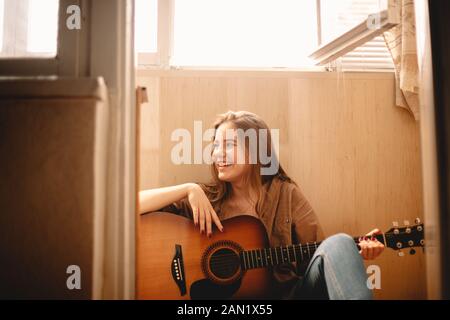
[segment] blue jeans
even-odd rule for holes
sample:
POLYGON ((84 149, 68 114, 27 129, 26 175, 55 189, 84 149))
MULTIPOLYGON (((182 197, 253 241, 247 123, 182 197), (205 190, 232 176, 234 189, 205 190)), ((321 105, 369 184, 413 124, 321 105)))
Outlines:
POLYGON ((367 276, 361 255, 360 255, 353 239, 349 236, 345 234, 338 234, 328 238, 321 243, 312 258, 307 268, 304 276, 296 285, 293 292, 293 299, 312 299, 319 300, 323 299, 340 300, 367 300, 372 299, 372 292, 367 286, 367 276))

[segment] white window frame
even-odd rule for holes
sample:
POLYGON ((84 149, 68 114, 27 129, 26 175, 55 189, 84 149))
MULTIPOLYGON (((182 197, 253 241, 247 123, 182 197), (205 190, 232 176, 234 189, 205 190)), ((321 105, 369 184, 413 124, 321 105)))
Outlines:
MULTIPOLYGON (((397 25, 400 21, 399 11, 389 3, 389 8, 379 12, 375 12, 357 26, 346 32, 329 42, 322 44, 321 0, 316 0, 317 28, 317 37, 319 46, 309 57, 316 61, 316 66, 302 67, 298 68, 286 67, 228 67, 200 66, 196 67, 176 66, 170 66, 170 60, 173 54, 174 8, 174 0, 158 0, 157 48, 157 52, 153 53, 137 53, 137 69, 154 69, 158 70, 163 69, 200 70, 267 70, 271 71, 275 70, 296 71, 334 71, 339 63, 337 59, 370 41, 384 32, 397 25), (370 28, 369 23, 374 15, 380 16, 378 28, 370 28)), ((377 71, 370 68, 359 70, 363 72, 370 71, 377 71)), ((378 71, 385 72, 386 68, 378 71)))
POLYGON ((165 70, 169 69, 186 70, 235 70, 242 71, 263 70, 272 71, 276 70, 285 71, 324 71, 326 68, 315 66, 308 66, 296 68, 292 67, 235 67, 213 66, 198 66, 194 67, 188 66, 171 66, 170 61, 173 54, 174 28, 174 0, 158 0, 158 8, 157 53, 137 53, 137 68, 141 70, 165 70))
POLYGON ((172 56, 173 32, 173 28, 174 0, 157 0, 158 15, 157 32, 157 52, 145 53, 139 52, 137 55, 138 66, 145 68, 169 68, 170 57, 172 56))
MULTIPOLYGON (((359 47, 400 23, 399 11, 394 7, 390 5, 387 9, 369 15, 368 18, 355 27, 332 40, 319 46, 310 56, 310 58, 315 59, 317 66, 325 66, 336 61, 339 58, 359 47), (369 27, 371 21, 374 15, 379 17, 379 23, 376 29, 369 27)), ((321 7, 320 0, 317 0, 318 16, 320 16, 321 7)), ((319 39, 321 39, 321 25, 319 25, 319 39)))
POLYGON ((88 56, 88 24, 82 23, 88 20, 84 19, 89 14, 90 0, 59 0, 58 25, 58 41, 56 57, 34 57, 18 58, 10 57, 0 58, 0 76, 34 76, 38 75, 47 76, 51 75, 64 76, 81 76, 86 75, 88 66, 87 60, 88 56), (77 5, 81 8, 82 22, 81 30, 69 30, 66 26, 66 20, 68 16, 66 11, 69 5, 77 5))

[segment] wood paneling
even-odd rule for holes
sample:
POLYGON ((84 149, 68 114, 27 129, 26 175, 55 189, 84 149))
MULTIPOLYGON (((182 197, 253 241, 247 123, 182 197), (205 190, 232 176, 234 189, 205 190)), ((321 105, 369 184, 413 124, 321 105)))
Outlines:
MULTIPOLYGON (((416 217, 422 218, 421 170, 418 125, 407 111, 394 107, 394 87, 391 81, 355 80, 349 79, 338 82, 334 79, 300 79, 291 81, 291 100, 289 106, 290 136, 298 139, 295 146, 291 145, 289 172, 296 178, 313 207, 317 212, 325 232, 329 235, 341 231, 355 235, 363 234, 376 226, 386 231, 394 220, 402 223, 404 219, 413 222, 416 217)), ((408 255, 402 258, 397 257, 394 251, 388 250, 378 260, 366 264, 376 264, 380 266, 382 274, 382 290, 375 290, 378 298, 425 298, 423 274, 423 254, 419 251, 413 258, 408 255)))
MULTIPOLYGON (((387 73, 349 73, 345 74, 292 72, 224 71, 141 71, 138 84, 151 86, 155 95, 145 107, 149 112, 143 111, 143 140, 158 137, 151 148, 142 141, 141 168, 141 188, 171 185, 189 181, 209 181, 209 171, 207 165, 174 165, 170 158, 171 149, 176 144, 170 140, 171 134, 176 128, 186 128, 192 132, 194 120, 203 120, 203 130, 210 127, 216 115, 229 110, 247 110, 259 114, 271 128, 280 129, 280 160, 291 176, 296 180, 317 213, 327 236, 342 231, 354 235, 364 234, 377 226, 384 231, 390 228, 394 220, 402 223, 404 219, 413 222, 416 217, 422 218, 422 192, 419 125, 407 111, 394 106, 394 75, 387 73)), ((382 273, 381 290, 376 290, 376 298, 418 299, 425 298, 424 258, 421 251, 414 256, 397 257, 394 251, 388 250, 380 258, 367 264, 379 264, 382 273)))

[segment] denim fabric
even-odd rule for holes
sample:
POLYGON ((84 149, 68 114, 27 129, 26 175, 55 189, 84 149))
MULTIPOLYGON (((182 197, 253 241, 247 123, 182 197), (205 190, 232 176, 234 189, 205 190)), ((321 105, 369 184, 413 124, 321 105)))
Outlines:
POLYGON ((372 299, 372 292, 367 286, 367 276, 362 257, 359 253, 354 241, 351 237, 345 234, 338 234, 325 239, 318 248, 312 258, 307 268, 304 277, 295 285, 292 295, 292 299, 310 299, 321 300, 325 299, 338 300, 367 300, 372 299))

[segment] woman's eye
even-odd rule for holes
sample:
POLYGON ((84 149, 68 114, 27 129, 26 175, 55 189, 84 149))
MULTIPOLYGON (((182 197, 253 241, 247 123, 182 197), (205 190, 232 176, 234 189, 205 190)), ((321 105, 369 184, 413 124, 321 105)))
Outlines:
MULTIPOLYGON (((233 142, 226 142, 225 144, 225 148, 229 149, 234 147, 235 145, 235 143, 233 142)), ((216 149, 223 148, 223 145, 219 144, 221 143, 215 142, 213 144, 213 148, 216 149)))

